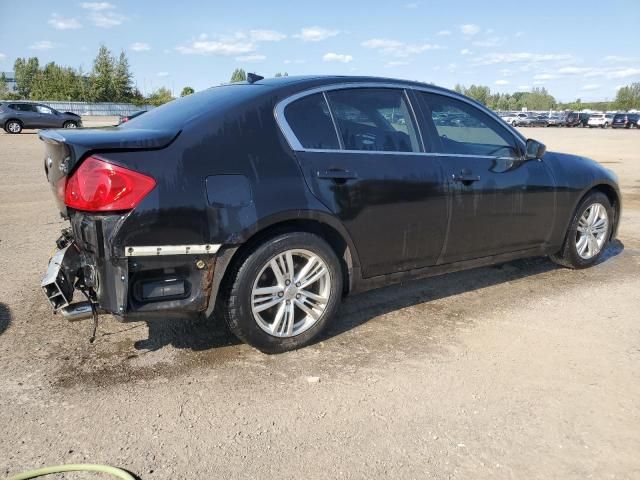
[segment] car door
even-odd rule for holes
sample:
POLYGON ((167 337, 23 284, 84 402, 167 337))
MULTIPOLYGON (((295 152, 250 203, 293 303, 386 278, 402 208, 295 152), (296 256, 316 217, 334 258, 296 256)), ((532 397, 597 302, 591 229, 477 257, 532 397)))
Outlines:
POLYGON ((20 103, 9 106, 18 113, 17 114, 16 117, 22 122, 23 128, 32 128, 37 125, 38 119, 38 115, 35 110, 34 105, 25 103, 20 103))
POLYGON ((38 114, 38 120, 40 128, 49 128, 62 127, 61 123, 60 118, 53 109, 43 105, 35 105, 36 110, 38 114))
POLYGON ((523 147, 508 128, 473 104, 461 98, 435 93, 421 92, 422 106, 430 141, 441 157, 447 180, 451 205, 451 219, 441 263, 448 263, 540 247, 550 238, 555 219, 555 185, 551 171, 543 160, 523 160, 523 147), (456 122, 449 122, 449 118, 456 118, 456 122))
POLYGON ((288 137, 312 193, 341 220, 354 242, 365 277, 387 274, 435 264, 442 249, 448 216, 442 166, 439 157, 426 155, 407 92, 400 88, 334 88, 334 89, 305 96, 287 104, 281 111, 290 132, 288 137))

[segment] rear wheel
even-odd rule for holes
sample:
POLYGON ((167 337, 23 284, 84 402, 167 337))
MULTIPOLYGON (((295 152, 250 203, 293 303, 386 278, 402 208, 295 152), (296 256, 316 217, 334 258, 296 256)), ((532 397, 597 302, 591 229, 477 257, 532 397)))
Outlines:
POLYGON ((590 267, 599 260, 610 237, 613 222, 615 218, 615 213, 607 196, 600 192, 595 191, 587 195, 580 203, 573 217, 562 248, 558 253, 550 256, 554 262, 568 268, 578 269, 590 267))
POLYGON ((5 125, 5 131, 8 133, 13 134, 17 134, 21 133, 23 127, 21 122, 17 120, 9 120, 5 125))
POLYGON ((63 124, 63 128, 68 129, 74 128, 78 128, 78 126, 76 122, 72 121, 68 121, 63 124))
POLYGON ((303 232, 282 234, 259 245, 234 266, 223 289, 218 311, 225 319, 231 330, 237 337, 265 353, 279 353, 307 346, 314 341, 330 322, 338 307, 342 293, 342 273, 338 259, 329 245, 316 235, 303 232))

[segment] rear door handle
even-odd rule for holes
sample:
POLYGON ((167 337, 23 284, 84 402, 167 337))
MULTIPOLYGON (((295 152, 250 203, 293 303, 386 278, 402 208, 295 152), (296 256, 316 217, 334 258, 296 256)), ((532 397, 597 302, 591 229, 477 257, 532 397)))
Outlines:
POLYGON ((340 169, 329 169, 317 172, 317 177, 321 179, 344 180, 354 179, 358 178, 356 173, 348 170, 340 169))
POLYGON ((460 173, 462 174, 453 174, 452 177, 454 181, 459 182, 465 184, 470 184, 476 182, 480 180, 480 176, 464 173, 460 173))

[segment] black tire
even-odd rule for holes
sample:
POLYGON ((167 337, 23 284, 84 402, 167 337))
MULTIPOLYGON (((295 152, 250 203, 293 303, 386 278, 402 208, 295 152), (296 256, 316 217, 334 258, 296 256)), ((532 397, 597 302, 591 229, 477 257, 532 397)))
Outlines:
POLYGON ((78 126, 77 122, 71 121, 67 121, 63 123, 63 128, 67 129, 68 128, 78 128, 78 126))
POLYGON ((10 119, 5 124, 5 131, 10 134, 20 134, 23 128, 22 124, 23 123, 18 120, 10 119))
POLYGON ((550 256, 551 260, 557 264, 567 268, 576 269, 588 268, 598 262, 604 251, 611 235, 611 231, 616 218, 616 213, 607 196, 601 192, 597 191, 592 191, 580 202, 573 216, 562 247, 559 252, 550 256), (596 203, 600 203, 606 210, 608 218, 608 224, 605 236, 605 242, 599 252, 589 259, 585 259, 580 256, 576 247, 577 229, 579 221, 585 211, 589 207, 596 203))
POLYGON ((251 250, 234 263, 222 287, 216 309, 217 313, 224 318, 231 331, 241 340, 267 354, 280 353, 304 347, 312 343, 329 324, 335 315, 341 299, 343 279, 340 263, 333 250, 326 242, 316 235, 304 232, 293 232, 281 234, 262 243, 251 250), (320 257, 328 268, 330 281, 329 296, 326 307, 321 315, 310 328, 297 335, 289 337, 276 337, 262 329, 254 318, 251 306, 251 297, 252 289, 258 275, 264 266, 277 255, 291 249, 304 249, 320 257))

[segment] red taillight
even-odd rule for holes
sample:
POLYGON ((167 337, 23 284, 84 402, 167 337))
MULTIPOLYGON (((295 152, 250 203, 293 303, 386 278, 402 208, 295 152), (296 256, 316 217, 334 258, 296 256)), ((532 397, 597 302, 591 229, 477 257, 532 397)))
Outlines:
POLYGON ((155 187, 156 183, 154 179, 140 173, 109 163, 97 156, 91 156, 84 160, 79 167, 67 181, 64 196, 65 204, 70 208, 87 211, 117 211, 134 209, 144 197, 155 187))

